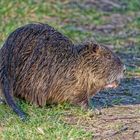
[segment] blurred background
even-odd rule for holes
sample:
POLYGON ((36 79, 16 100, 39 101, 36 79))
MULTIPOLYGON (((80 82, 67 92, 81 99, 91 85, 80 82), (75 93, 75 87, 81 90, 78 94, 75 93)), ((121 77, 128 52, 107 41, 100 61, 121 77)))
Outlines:
MULTIPOLYGON (((131 66, 127 69, 134 71, 135 70, 135 74, 139 76, 139 71, 138 67, 140 51, 140 0, 56 0, 16 0, 12 1, 8 0, 0 0, 0 45, 4 42, 10 32, 19 27, 28 23, 36 22, 40 22, 47 23, 52 26, 59 30, 59 31, 63 33, 75 42, 80 42, 86 39, 94 39, 101 43, 107 44, 110 48, 114 48, 115 50, 120 52, 120 56, 124 59, 130 60, 125 63, 131 66), (134 69, 131 67, 137 67, 137 69, 134 69)), ((134 73, 130 73, 128 74, 133 75, 134 73)))
MULTIPOLYGON (((117 105, 136 105, 140 104, 140 41, 140 0, 12 0, 0 0, 0 45, 2 45, 10 33, 17 28, 24 25, 28 23, 37 22, 47 23, 67 36, 76 43, 81 42, 87 39, 95 39, 97 42, 106 44, 117 53, 125 64, 127 68, 126 76, 122 82, 121 86, 116 90, 104 91, 93 99, 93 103, 95 107, 105 107, 117 105)), ((59 132, 62 134, 63 132, 67 134, 70 130, 72 131, 69 137, 75 139, 81 137, 86 139, 91 138, 93 134, 92 135, 83 133, 83 132, 68 127, 66 131, 62 131, 66 128, 58 123, 60 129, 63 129, 59 132)), ((134 108, 129 108, 125 115, 128 116, 132 114, 138 115, 139 111, 139 107, 135 106, 134 108), (129 110, 133 109, 133 113, 129 110)), ((15 139, 11 136, 17 128, 11 129, 12 134, 7 130, 5 133, 4 137, 9 139, 15 139)), ((100 134, 104 131, 100 128, 98 128, 93 131, 100 134)), ((87 131, 86 127, 90 126, 89 130, 92 131, 90 124, 86 125, 87 121, 82 127, 87 131)), ((22 134, 23 139, 25 138, 21 131, 19 129, 19 134, 14 134, 17 136, 17 140, 22 134)), ((43 135, 45 133, 40 128, 36 130, 43 135)), ((105 131, 109 129, 108 124, 102 127, 105 127, 105 131)), ((2 122, 5 113, 3 112, 1 116, 1 120, 2 122)), ((32 123, 31 123, 28 128, 23 128, 22 132, 23 131, 30 128, 32 123)), ((25 110, 29 107, 23 103, 25 110)), ((34 114, 40 113, 41 110, 35 111, 34 114)), ((35 108, 30 107, 31 112, 33 112, 35 108)), ((97 122, 102 122, 102 119, 97 121, 95 124, 99 125, 97 122)), ((74 123, 75 121, 69 118, 70 122, 74 123)), ((10 111, 2 107, 1 110, 10 111)), ((39 119, 41 123, 41 121, 37 115, 35 121, 39 119)), ((114 114, 111 109, 109 114, 114 114)), ((33 131, 33 135, 31 132, 31 136, 36 135, 33 131)), ((55 124, 50 124, 53 126, 57 128, 55 124)), ((46 137, 39 137, 35 137, 44 139, 46 137)), ((60 107, 61 113, 63 107, 60 107)), ((126 137, 129 138, 129 132, 126 137)), ((120 114, 124 112, 124 108, 120 114)), ((83 120, 80 118, 84 123, 85 117, 83 120)), ((55 111, 58 111, 59 106, 55 111)), ((119 128, 122 123, 116 128, 119 128)), ((54 139, 59 135, 58 133, 54 139)), ((59 133, 58 129, 55 130, 59 133)), ((115 111, 119 112, 119 109, 115 111)), ((14 124, 10 126, 14 127, 14 124)), ((43 129, 47 129, 44 126, 43 129)), ((131 125, 135 127, 136 129, 135 125, 131 125)), ((69 108, 68 106, 65 108, 69 108)), ((34 125, 32 129, 34 129, 34 125)), ((65 139, 65 135, 63 138, 65 139)))

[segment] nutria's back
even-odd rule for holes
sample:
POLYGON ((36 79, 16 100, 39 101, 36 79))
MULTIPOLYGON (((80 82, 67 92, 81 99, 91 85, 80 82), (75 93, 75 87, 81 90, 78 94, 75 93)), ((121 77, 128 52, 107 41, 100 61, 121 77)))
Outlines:
MULTIPOLYGON (((119 58, 112 51, 106 47, 102 45, 97 44, 93 42, 86 42, 78 45, 74 45, 69 39, 57 31, 53 28, 46 24, 30 24, 19 28, 12 33, 10 35, 6 41, 2 48, 2 57, 0 78, 3 82, 3 77, 7 77, 10 84, 10 88, 14 95, 15 96, 22 98, 30 102, 40 106, 44 106, 45 104, 60 103, 66 101, 76 104, 83 105, 88 105, 88 99, 94 95, 98 91, 102 89, 108 85, 113 83, 121 78, 123 74, 123 65, 119 58)), ((1 83, 4 88, 4 82, 1 83)))

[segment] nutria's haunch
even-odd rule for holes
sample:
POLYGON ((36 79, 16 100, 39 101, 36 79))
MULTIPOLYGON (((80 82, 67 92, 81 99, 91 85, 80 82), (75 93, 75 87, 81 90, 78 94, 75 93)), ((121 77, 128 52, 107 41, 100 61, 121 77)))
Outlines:
POLYGON ((40 24, 29 24, 19 28, 10 34, 8 38, 1 49, 0 70, 0 83, 3 94, 7 103, 21 118, 25 118, 25 113, 18 107, 14 100, 12 96, 15 96, 24 99, 29 102, 35 104, 39 106, 43 106, 47 104, 61 103, 66 101, 70 103, 75 104, 82 106, 88 106, 88 100, 99 91, 104 88, 109 87, 115 86, 117 81, 123 76, 124 66, 120 60, 110 49, 103 45, 92 42, 85 42, 78 45, 73 44, 69 39, 56 30, 50 26, 46 24, 40 24))

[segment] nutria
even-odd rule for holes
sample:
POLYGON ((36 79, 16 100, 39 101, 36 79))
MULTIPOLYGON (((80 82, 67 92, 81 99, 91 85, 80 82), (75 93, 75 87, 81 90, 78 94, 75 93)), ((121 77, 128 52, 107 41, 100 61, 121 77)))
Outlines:
POLYGON ((122 78, 124 68, 123 64, 117 55, 112 52, 109 48, 103 45, 95 43, 94 41, 89 42, 89 41, 76 45, 66 37, 52 27, 46 24, 36 23, 34 24, 30 24, 20 27, 10 34, 8 38, 1 49, 0 72, 0 79, 2 92, 8 105, 22 118, 25 118, 25 114, 17 105, 14 100, 12 96, 15 96, 24 99, 29 102, 37 105, 42 107, 47 104, 61 103, 66 101, 70 103, 75 104, 82 106, 88 106, 88 100, 99 91, 104 88, 112 86, 118 81, 122 78))

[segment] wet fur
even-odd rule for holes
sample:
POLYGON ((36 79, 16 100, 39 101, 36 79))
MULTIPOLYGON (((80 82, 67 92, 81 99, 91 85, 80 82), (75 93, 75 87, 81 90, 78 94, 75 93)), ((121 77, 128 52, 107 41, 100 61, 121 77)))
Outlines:
POLYGON ((76 45, 66 37, 47 24, 29 24, 15 30, 14 32, 10 34, 3 46, 1 50, 0 75, 1 87, 6 100, 9 105, 19 116, 24 117, 24 114, 14 101, 12 96, 15 96, 24 99, 29 102, 35 104, 39 106, 45 106, 46 104, 59 103, 67 101, 73 104, 77 104, 83 106, 87 106, 89 98, 90 98, 103 88, 107 84, 118 78, 122 73, 123 69, 123 65, 119 58, 109 49, 107 47, 97 44, 93 42, 87 42, 76 45))

